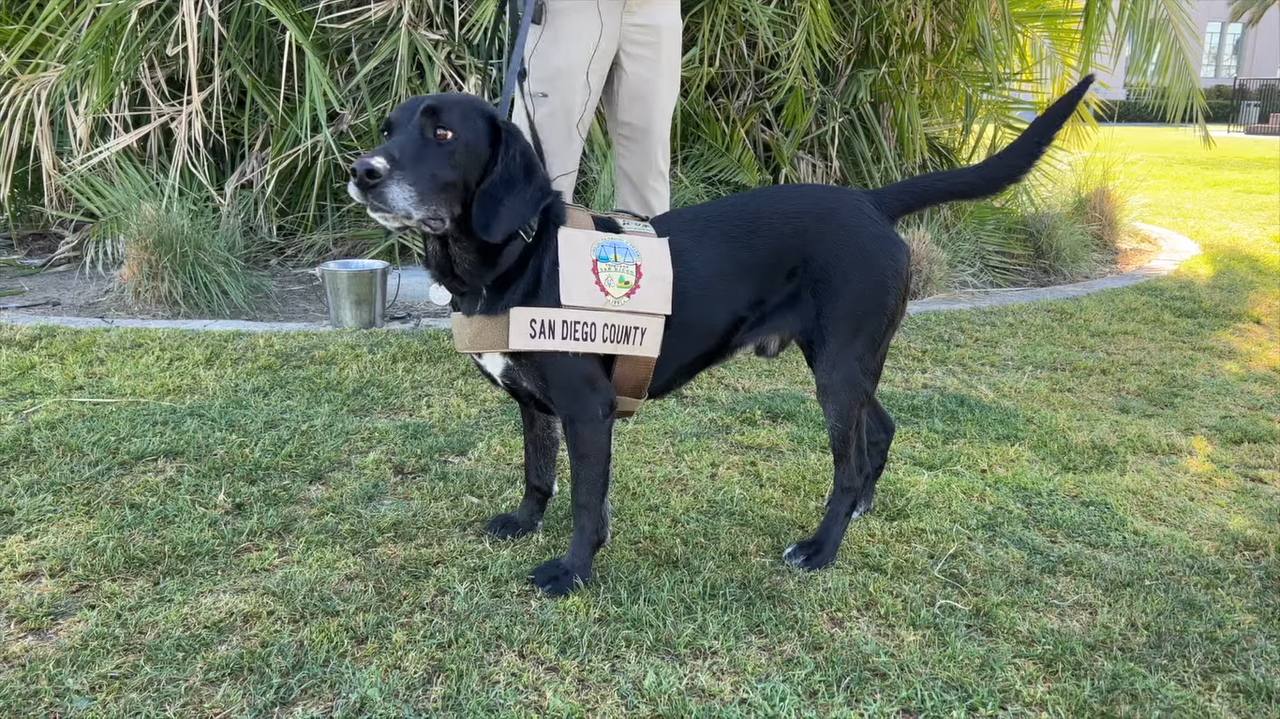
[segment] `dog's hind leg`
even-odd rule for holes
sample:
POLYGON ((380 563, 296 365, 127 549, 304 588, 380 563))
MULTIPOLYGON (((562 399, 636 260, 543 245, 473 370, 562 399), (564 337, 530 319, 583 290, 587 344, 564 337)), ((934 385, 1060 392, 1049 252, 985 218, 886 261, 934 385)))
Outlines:
POLYGON ((873 509, 876 485, 886 466, 889 452, 896 430, 894 420, 873 395, 865 411, 867 455, 870 466, 870 473, 863 485, 854 507, 852 517, 857 519, 873 509))
MULTIPOLYGON (((875 389, 883 363, 884 352, 862 354, 861 361, 851 358, 849 351, 813 352, 809 346, 803 346, 817 383, 817 396, 825 417, 834 467, 834 479, 824 518, 812 536, 787 548, 783 557, 786 563, 802 569, 818 569, 833 562, 848 526, 857 509, 870 501, 878 471, 883 469, 883 462, 875 462, 877 453, 870 450, 873 441, 877 450, 888 449, 882 419, 872 408, 875 389)), ((849 343, 842 348, 852 348, 864 343, 849 343)))
POLYGON ((556 491, 556 463, 559 446, 559 436, 557 422, 554 416, 542 413, 522 403, 520 407, 523 428, 524 446, 524 495, 516 511, 495 516, 486 527, 486 532, 503 539, 514 539, 539 530, 547 504, 556 491))

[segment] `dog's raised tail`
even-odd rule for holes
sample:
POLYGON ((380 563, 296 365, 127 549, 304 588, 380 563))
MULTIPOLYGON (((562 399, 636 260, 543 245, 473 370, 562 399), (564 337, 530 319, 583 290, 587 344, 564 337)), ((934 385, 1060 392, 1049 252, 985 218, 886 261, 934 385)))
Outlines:
POLYGON ((1056 135, 1072 115, 1094 81, 1094 76, 1090 74, 1051 105, 1038 117, 1007 147, 977 165, 953 170, 930 173, 891 184, 869 192, 871 198, 892 221, 938 204, 956 201, 977 199, 993 195, 1020 181, 1035 165, 1048 149, 1056 135))

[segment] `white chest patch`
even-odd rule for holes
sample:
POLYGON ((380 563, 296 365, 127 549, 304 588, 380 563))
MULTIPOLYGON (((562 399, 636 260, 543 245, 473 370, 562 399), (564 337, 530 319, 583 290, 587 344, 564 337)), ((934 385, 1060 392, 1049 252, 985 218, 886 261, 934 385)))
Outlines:
POLYGON ((504 353, 482 353, 477 357, 473 355, 473 360, 482 371, 501 386, 505 387, 502 377, 504 373, 511 363, 504 353))

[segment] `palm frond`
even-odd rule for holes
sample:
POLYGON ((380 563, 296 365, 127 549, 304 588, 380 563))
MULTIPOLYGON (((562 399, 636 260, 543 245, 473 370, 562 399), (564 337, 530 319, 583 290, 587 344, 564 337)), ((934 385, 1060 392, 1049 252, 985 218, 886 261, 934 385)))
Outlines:
POLYGON ((1274 8, 1280 8, 1280 1, 1274 0, 1231 0, 1231 9, 1229 17, 1230 22, 1237 22, 1245 18, 1245 24, 1250 27, 1255 27, 1259 25, 1267 13, 1274 8))

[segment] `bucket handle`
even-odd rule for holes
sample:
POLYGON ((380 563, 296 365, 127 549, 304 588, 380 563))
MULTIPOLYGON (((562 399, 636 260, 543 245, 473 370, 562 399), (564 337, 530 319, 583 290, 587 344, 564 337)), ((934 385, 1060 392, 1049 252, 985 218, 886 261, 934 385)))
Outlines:
POLYGON ((397 264, 396 273, 397 283, 395 293, 392 298, 384 307, 384 314, 389 314, 391 308, 397 300, 402 278, 402 268, 397 264))

